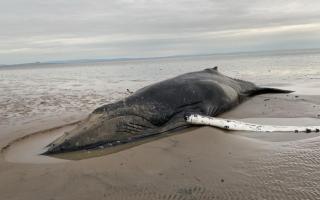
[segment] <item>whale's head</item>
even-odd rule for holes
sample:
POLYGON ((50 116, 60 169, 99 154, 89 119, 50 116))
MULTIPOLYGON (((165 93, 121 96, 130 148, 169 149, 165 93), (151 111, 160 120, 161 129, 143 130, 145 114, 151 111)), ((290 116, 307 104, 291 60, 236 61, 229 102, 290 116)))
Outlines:
POLYGON ((42 154, 46 155, 55 154, 79 150, 83 149, 88 148, 93 145, 98 146, 100 141, 103 140, 102 136, 102 132, 110 131, 107 126, 105 128, 100 115, 90 115, 89 117, 79 124, 74 129, 69 132, 65 132, 63 135, 52 142, 48 145, 45 153, 42 154))
POLYGON ((92 113, 82 122, 79 125, 69 132, 65 133, 60 137, 48 145, 46 151, 42 155, 49 155, 69 152, 81 150, 89 150, 94 149, 114 146, 127 143, 140 138, 138 137, 144 135, 140 134, 145 130, 147 130, 153 126, 150 122, 143 118, 138 116, 128 115, 113 116, 111 117, 105 113, 92 113))

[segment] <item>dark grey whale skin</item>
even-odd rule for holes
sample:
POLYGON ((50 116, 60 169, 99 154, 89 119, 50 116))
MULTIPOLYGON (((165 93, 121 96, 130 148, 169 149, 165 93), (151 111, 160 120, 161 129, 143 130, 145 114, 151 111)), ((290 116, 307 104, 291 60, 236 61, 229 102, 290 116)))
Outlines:
POLYGON ((234 79, 226 76, 218 72, 216 67, 200 71, 188 73, 147 86, 137 91, 131 95, 117 102, 101 106, 95 110, 73 130, 65 134, 47 146, 48 148, 44 155, 54 154, 87 149, 92 149, 103 146, 105 147, 123 144, 144 138, 189 127, 185 120, 185 116, 191 114, 198 114, 210 116, 215 116, 220 114, 233 108, 251 96, 268 93, 289 93, 292 91, 283 90, 272 88, 261 88, 250 82, 234 79))

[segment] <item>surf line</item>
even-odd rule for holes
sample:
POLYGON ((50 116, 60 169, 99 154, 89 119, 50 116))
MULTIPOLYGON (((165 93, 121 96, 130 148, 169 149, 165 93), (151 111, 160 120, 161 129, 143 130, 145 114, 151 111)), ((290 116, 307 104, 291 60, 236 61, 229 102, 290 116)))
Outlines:
POLYGON ((195 125, 206 125, 216 127, 227 130, 238 131, 244 131, 265 132, 296 132, 294 133, 303 132, 309 133, 314 132, 320 132, 320 126, 285 126, 269 125, 265 125, 249 123, 239 121, 235 120, 226 119, 213 117, 200 115, 196 114, 192 114, 185 117, 187 123, 195 125))

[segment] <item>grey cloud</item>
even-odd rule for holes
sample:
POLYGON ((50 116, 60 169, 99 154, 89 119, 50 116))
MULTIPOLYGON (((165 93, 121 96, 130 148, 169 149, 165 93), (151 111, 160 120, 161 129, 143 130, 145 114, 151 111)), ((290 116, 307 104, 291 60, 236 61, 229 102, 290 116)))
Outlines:
POLYGON ((11 0, 0 2, 0 63, 14 63, 51 60, 104 57, 104 58, 160 56, 184 54, 213 53, 223 52, 287 48, 313 48, 320 47, 319 41, 320 13, 320 1, 316 0, 295 1, 291 0, 270 0, 266 1, 238 0, 221 1, 217 0, 178 0, 174 1, 154 0, 119 0, 115 1, 103 0, 53 0, 49 1, 33 0, 11 0))

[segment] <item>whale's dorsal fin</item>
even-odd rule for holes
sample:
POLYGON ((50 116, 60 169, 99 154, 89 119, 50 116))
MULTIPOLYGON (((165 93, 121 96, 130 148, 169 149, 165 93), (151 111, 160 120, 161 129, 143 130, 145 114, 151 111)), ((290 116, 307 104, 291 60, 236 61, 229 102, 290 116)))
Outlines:
POLYGON ((216 72, 214 73, 218 72, 218 67, 216 66, 212 68, 207 68, 203 71, 214 72, 216 72))

